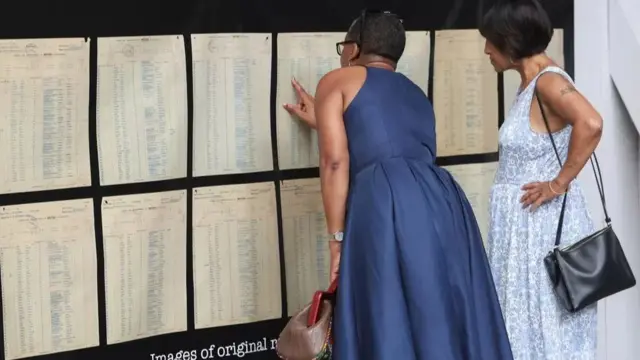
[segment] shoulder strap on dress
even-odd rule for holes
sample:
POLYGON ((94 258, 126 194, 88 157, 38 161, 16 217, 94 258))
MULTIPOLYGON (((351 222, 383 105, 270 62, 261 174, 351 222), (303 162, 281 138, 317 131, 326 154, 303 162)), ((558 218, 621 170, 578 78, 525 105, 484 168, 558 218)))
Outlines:
POLYGON ((561 68, 557 66, 549 66, 544 69, 534 78, 534 82, 537 81, 540 76, 546 73, 551 72, 561 75, 566 79, 574 86, 574 82, 570 75, 564 70, 561 68))

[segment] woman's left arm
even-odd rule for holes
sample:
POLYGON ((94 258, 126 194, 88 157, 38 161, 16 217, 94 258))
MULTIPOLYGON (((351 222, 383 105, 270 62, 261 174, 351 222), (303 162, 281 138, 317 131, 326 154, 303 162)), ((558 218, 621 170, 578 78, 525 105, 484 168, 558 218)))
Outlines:
MULTIPOLYGON (((349 157, 346 132, 343 117, 344 104, 342 92, 339 85, 340 79, 335 71, 327 74, 320 81, 317 87, 315 109, 320 157, 319 167, 323 202, 329 235, 344 230, 347 198, 349 187, 349 157)), ((331 282, 337 275, 340 253, 340 243, 330 240, 331 264, 331 282)))
POLYGON ((529 206, 532 212, 544 203, 567 191, 570 182, 576 178, 597 146, 601 138, 603 122, 599 114, 588 101, 576 89, 566 78, 559 74, 549 73, 540 76, 536 85, 537 94, 547 115, 554 115, 566 124, 573 125, 569 146, 567 158, 556 178, 550 181, 529 183, 521 187, 525 192, 520 200, 525 208, 529 206))
POLYGON ((565 191, 572 180, 576 178, 594 151, 600 141, 603 125, 602 117, 584 96, 565 78, 558 74, 549 73, 541 76, 537 84, 538 95, 545 108, 573 127, 569 144, 567 159, 557 176, 552 182, 559 191, 565 191))

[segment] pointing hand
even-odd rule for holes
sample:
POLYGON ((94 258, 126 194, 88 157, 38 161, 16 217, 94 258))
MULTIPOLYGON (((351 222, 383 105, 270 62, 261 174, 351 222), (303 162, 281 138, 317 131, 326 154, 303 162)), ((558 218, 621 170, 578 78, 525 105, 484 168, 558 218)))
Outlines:
POLYGON ((316 121, 314 111, 314 105, 315 101, 313 96, 309 95, 305 89, 299 84, 297 80, 292 79, 292 85, 296 93, 298 100, 298 104, 283 104, 284 108, 292 115, 294 115, 297 117, 309 126, 314 129, 316 128, 316 121))

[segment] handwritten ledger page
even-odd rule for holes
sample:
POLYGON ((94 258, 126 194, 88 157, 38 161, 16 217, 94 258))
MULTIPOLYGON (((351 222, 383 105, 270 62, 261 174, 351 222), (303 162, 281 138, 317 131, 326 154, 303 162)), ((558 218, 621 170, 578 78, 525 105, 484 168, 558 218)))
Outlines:
POLYGON ((397 71, 403 74, 421 88, 426 95, 428 91, 429 79, 430 51, 430 36, 428 31, 406 31, 406 42, 404 52, 397 66, 397 71))
POLYGON ((490 192, 495 176, 497 169, 497 162, 491 163, 485 163, 454 165, 445 167, 452 175, 456 180, 464 191, 472 207, 482 235, 486 245, 489 223, 489 210, 490 192))
POLYGON ((284 180, 281 187, 281 192, 286 278, 288 315, 291 316, 304 307, 310 300, 315 291, 326 288, 329 284, 329 263, 330 259, 327 238, 327 232, 319 179, 284 180))
MULTIPOLYGON (((519 73, 513 70, 510 70, 503 73, 504 115, 507 116, 515 100, 519 87, 520 89, 521 79, 519 73)), ((547 55, 553 59, 560 67, 564 68, 564 52, 563 29, 554 29, 554 33, 550 43, 546 50, 547 55)))
POLYGON ((277 133, 279 168, 286 169, 316 167, 319 163, 318 140, 316 131, 289 114, 281 105, 285 103, 297 104, 298 100, 291 83, 293 77, 305 88, 309 94, 313 95, 320 79, 327 73, 332 70, 340 67, 339 58, 336 52, 336 43, 344 39, 344 33, 287 33, 278 35, 277 93, 276 108, 277 133))
POLYGON ((497 75, 483 51, 485 41, 477 30, 446 30, 436 32, 434 75, 434 107, 436 116, 437 148, 438 156, 450 156, 468 154, 497 152, 498 108, 497 75))
POLYGON ((93 201, 89 199, 74 200, 0 207, 0 251, 5 360, 15 359, 99 346, 97 284, 97 271, 93 208, 93 201))
POLYGON ((89 43, 81 38, 45 39, 0 40, 0 193, 10 193, 87 186, 91 185, 89 157, 88 121, 89 109, 89 43))
POLYGON ((108 197, 102 199, 102 215, 105 267, 105 280, 107 331, 107 344, 113 344, 168 333, 187 330, 186 283, 186 190, 108 197))
POLYGON ((171 36, 98 38, 97 123, 97 134, 100 170, 100 181, 102 185, 142 182, 185 177, 187 152, 187 104, 185 50, 182 35, 171 36))
POLYGON ((194 114, 194 176, 200 176, 267 171, 273 169, 270 122, 270 96, 272 43, 270 34, 192 34, 194 114))
POLYGON ((279 248, 274 184, 270 182, 198 188, 194 189, 193 232, 195 311, 195 329, 238 324, 280 318, 282 309, 279 248))

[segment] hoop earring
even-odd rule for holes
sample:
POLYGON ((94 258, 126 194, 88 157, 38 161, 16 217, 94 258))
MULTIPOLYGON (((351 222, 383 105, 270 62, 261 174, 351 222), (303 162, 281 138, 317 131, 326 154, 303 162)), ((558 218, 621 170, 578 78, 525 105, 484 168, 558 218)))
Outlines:
POLYGON ((352 65, 350 59, 348 62, 348 67, 351 67, 352 65))

